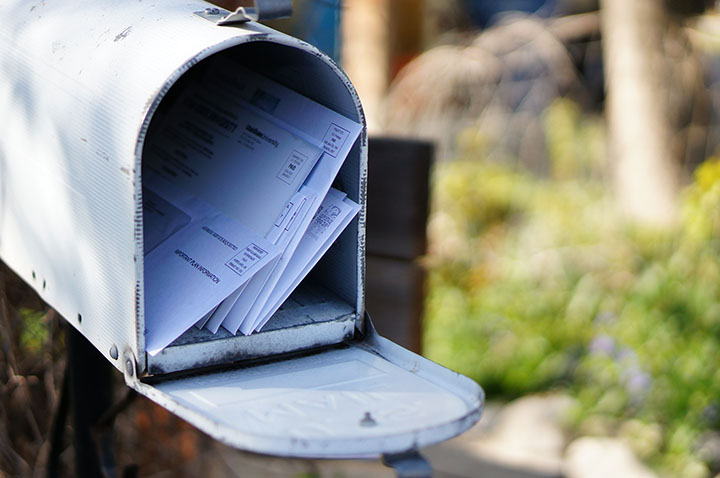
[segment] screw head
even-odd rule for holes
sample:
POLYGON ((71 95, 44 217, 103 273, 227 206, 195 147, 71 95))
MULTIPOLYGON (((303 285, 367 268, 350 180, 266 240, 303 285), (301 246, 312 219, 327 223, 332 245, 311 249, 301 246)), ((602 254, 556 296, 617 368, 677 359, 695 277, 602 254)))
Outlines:
POLYGON ((131 376, 135 375, 134 374, 134 367, 133 362, 130 358, 126 358, 125 363, 125 369, 127 374, 131 376))
POLYGON ((365 413, 359 424, 363 427, 372 427, 377 425, 377 423, 373 417, 372 417, 370 412, 365 412, 365 413))

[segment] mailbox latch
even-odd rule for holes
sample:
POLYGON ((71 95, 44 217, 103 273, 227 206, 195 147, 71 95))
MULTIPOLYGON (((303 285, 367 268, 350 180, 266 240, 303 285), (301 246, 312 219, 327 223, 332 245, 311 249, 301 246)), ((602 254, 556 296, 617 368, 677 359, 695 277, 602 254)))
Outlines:
POLYGON ((221 26, 230 25, 252 21, 275 19, 289 17, 292 13, 292 0, 206 0, 210 3, 217 6, 207 8, 203 11, 195 12, 197 15, 212 21, 221 26))

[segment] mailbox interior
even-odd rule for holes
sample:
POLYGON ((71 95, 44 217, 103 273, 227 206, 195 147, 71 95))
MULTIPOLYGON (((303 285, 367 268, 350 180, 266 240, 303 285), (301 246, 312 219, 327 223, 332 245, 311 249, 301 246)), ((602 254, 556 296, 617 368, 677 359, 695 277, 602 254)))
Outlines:
MULTIPOLYGON (((361 205, 361 211, 306 279, 261 331, 247 336, 233 335, 221 328, 216 334, 193 327, 173 343, 155 356, 146 355, 148 374, 159 374, 215 365, 336 344, 351 339, 357 329, 362 329, 364 312, 363 282, 364 266, 364 216, 366 165, 365 135, 363 130, 343 165, 333 186, 347 193, 349 198, 361 205)), ((174 83, 164 96, 153 114, 145 141, 145 147, 149 144, 164 115, 183 90, 198 87, 193 76, 204 74, 208 60, 224 54, 237 62, 359 123, 364 122, 356 94, 347 80, 325 57, 296 46, 261 40, 255 40, 225 49, 194 65, 174 83)))

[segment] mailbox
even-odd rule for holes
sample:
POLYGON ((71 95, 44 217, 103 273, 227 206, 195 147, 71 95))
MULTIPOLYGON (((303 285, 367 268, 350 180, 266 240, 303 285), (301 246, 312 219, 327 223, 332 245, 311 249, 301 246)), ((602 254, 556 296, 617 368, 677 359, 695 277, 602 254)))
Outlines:
POLYGON ((375 334, 364 308, 364 240, 367 140, 364 129, 341 168, 337 181, 350 198, 361 205, 360 213, 309 276, 261 332, 245 336, 220 331, 216 334, 193 328, 155 356, 144 351, 143 152, 156 114, 169 106, 184 88, 194 88, 188 78, 203 71, 209 59, 225 56, 359 123, 365 123, 358 96, 344 73, 327 57, 312 46, 254 22, 220 26, 216 21, 227 12, 198 0, 171 2, 127 1, 121 5, 105 0, 42 1, 4 0, 0 14, 0 257, 122 372, 128 385, 221 441, 246 450, 281 456, 314 457, 367 457, 416 449, 457 435, 477 421, 482 410, 483 392, 474 382, 411 353, 375 334))

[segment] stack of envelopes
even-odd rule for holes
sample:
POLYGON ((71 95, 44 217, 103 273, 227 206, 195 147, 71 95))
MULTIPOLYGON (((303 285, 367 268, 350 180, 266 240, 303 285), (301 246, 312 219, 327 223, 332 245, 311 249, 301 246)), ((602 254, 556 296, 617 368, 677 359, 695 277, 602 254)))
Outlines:
POLYGON ((330 187, 362 128, 360 124, 228 59, 214 60, 192 87, 184 88, 159 121, 145 147, 143 174, 143 201, 145 264, 145 336, 147 353, 155 355, 194 325, 216 333, 221 326, 232 334, 259 331, 356 215, 360 207, 342 192, 330 187))

